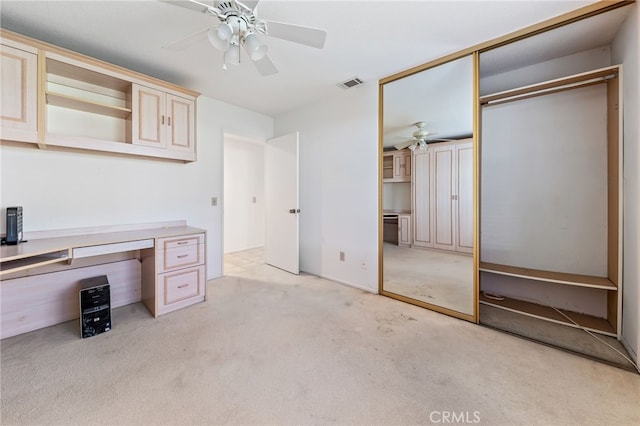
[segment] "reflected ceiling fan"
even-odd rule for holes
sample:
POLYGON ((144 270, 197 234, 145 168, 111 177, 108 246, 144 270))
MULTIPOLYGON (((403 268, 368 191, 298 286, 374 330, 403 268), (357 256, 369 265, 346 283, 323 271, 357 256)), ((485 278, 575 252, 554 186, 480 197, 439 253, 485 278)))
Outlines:
POLYGON ((413 151, 417 148, 421 150, 427 150, 427 144, 434 142, 452 141, 454 139, 439 139, 429 138, 430 135, 436 134, 425 129, 425 126, 428 124, 424 121, 419 121, 413 124, 419 129, 412 133, 412 139, 395 145, 394 146, 397 150, 401 150, 407 148, 413 151))
POLYGON ((256 7, 259 1, 253 0, 246 0, 242 2, 238 0, 215 0, 212 5, 196 0, 182 1, 163 1, 172 4, 210 15, 219 21, 218 25, 208 28, 177 41, 168 44, 162 47, 171 50, 183 50, 198 42, 207 38, 213 47, 223 52, 223 69, 227 69, 226 64, 240 65, 241 54, 240 47, 242 46, 260 74, 266 76, 279 72, 267 55, 268 46, 262 43, 257 34, 278 38, 319 49, 323 48, 326 38, 326 30, 273 21, 258 19, 256 7))

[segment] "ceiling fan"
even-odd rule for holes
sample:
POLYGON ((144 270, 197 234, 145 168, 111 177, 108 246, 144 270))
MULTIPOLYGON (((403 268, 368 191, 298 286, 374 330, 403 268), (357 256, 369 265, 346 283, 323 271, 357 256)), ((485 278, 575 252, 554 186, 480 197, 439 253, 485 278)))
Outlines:
POLYGON ((323 48, 326 38, 326 30, 273 21, 258 19, 256 10, 259 0, 215 0, 212 5, 196 0, 182 1, 164 1, 164 2, 183 7, 213 16, 219 21, 218 25, 198 32, 180 40, 168 44, 162 47, 171 50, 181 50, 207 38, 214 47, 223 52, 223 69, 227 70, 226 63, 237 65, 240 64, 241 55, 240 48, 242 46, 260 74, 266 76, 279 72, 267 55, 268 47, 260 41, 258 34, 277 38, 320 49, 323 48))
POLYGON ((412 139, 395 145, 394 146, 397 150, 401 150, 408 147, 412 151, 417 148, 421 150, 426 150, 428 143, 435 142, 446 141, 450 141, 453 139, 440 139, 428 138, 429 135, 433 135, 436 134, 425 129, 425 126, 428 124, 424 121, 419 121, 413 124, 419 129, 412 133, 412 139))

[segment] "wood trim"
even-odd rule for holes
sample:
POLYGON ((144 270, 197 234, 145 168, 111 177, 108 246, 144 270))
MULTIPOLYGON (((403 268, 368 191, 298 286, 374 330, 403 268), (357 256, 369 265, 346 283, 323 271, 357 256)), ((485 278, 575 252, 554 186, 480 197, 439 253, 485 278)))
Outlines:
POLYGON ((605 277, 601 277, 567 273, 541 270, 505 265, 484 262, 480 262, 480 271, 522 278, 567 285, 602 289, 607 290, 616 290, 616 285, 605 277))
POLYGON ((37 79, 38 79, 37 86, 37 121, 38 143, 38 147, 42 149, 46 147, 45 137, 46 131, 46 94, 45 92, 47 83, 46 70, 46 59, 43 51, 38 49, 37 79))
POLYGON ((384 294, 383 285, 384 274, 383 269, 384 264, 383 259, 384 229, 383 195, 384 175, 384 160, 383 137, 384 95, 383 85, 381 83, 378 88, 378 98, 379 102, 378 109, 379 112, 378 117, 378 294, 384 294))
POLYGON ((620 291, 613 291, 607 293, 607 319, 611 327, 616 331, 619 339, 621 332, 621 316, 617 312, 621 312, 618 307, 618 304, 621 293, 620 291))
POLYGON ((633 4, 636 0, 602 0, 595 3, 574 10, 547 20, 534 24, 513 32, 475 45, 434 60, 425 63, 380 79, 378 84, 382 85, 414 74, 435 66, 478 52, 483 52, 556 28, 612 10, 621 7, 633 4))
POLYGON ((607 217, 608 221, 607 225, 608 277, 613 283, 618 284, 619 280, 619 242, 620 194, 621 189, 620 174, 620 137, 619 118, 620 114, 618 94, 619 92, 619 77, 607 81, 607 194, 607 200, 608 204, 607 217))
POLYGON ((383 290, 381 293, 382 295, 407 303, 411 304, 460 319, 476 323, 476 320, 474 315, 467 314, 450 309, 437 305, 430 304, 426 302, 416 299, 383 290))
POLYGON ((0 38, 11 40, 57 55, 61 55, 72 60, 80 61, 84 64, 94 66, 98 68, 126 76, 133 80, 138 80, 147 84, 163 87, 165 89, 196 98, 201 94, 198 92, 184 88, 175 84, 164 81, 112 64, 66 49, 38 40, 0 28, 0 38))
POLYGON ((472 140, 473 146, 473 245, 472 249, 473 263, 473 280, 474 314, 474 323, 479 323, 479 314, 480 274, 479 270, 480 258, 480 165, 480 143, 481 109, 479 103, 475 100, 479 99, 480 89, 480 72, 479 53, 474 51, 473 56, 473 136, 472 140))

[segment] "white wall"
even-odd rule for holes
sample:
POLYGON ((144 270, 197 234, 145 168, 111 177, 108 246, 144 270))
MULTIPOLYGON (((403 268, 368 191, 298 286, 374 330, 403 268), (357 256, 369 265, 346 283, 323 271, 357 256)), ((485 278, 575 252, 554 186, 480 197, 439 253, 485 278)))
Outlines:
POLYGON ((623 288, 623 324, 622 329, 623 341, 635 357, 636 361, 640 363, 640 317, 637 310, 640 305, 640 240, 638 235, 640 231, 640 175, 639 171, 640 159, 640 130, 639 111, 640 88, 638 77, 640 73, 639 37, 640 27, 640 14, 636 3, 631 13, 627 18, 612 44, 612 59, 614 63, 623 63, 623 89, 624 151, 623 176, 624 198, 623 225, 624 229, 623 288))
POLYGON ((411 182, 396 182, 394 183, 383 183, 383 210, 404 211, 411 211, 411 182))
MULTIPOLYGON (((510 89, 529 85, 537 83, 610 66, 611 64, 610 50, 608 46, 601 47, 538 63, 528 66, 489 76, 483 76, 480 85, 480 92, 481 96, 499 92, 510 89)), ((484 55, 480 55, 480 63, 484 55)))
POLYGON ((0 146, 1 181, 0 186, 0 206, 22 205, 24 209, 24 232, 58 229, 177 220, 186 220, 189 225, 202 228, 208 231, 207 258, 207 278, 219 277, 222 272, 222 206, 212 207, 210 202, 211 196, 223 197, 223 133, 227 130, 236 134, 263 140, 272 136, 273 120, 269 117, 201 96, 198 100, 197 121, 197 139, 198 161, 187 164, 149 159, 101 154, 94 152, 66 152, 19 146, 0 146))
POLYGON ((243 139, 232 135, 225 135, 224 142, 224 253, 228 253, 252 248, 264 246, 265 236, 264 181, 264 141, 243 139))
POLYGON ((281 135, 294 131, 300 131, 300 265, 302 270, 307 272, 377 293, 378 280, 378 148, 377 117, 378 113, 377 84, 373 82, 346 91, 327 100, 275 117, 275 135, 281 135), (344 263, 339 260, 339 251, 346 252, 344 263), (361 260, 365 260, 366 269, 361 269, 361 260))

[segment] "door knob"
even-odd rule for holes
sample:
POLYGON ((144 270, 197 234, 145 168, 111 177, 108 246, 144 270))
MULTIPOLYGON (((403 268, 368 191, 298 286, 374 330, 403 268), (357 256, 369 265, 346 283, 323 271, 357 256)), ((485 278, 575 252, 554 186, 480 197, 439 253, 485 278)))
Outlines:
POLYGON ((289 213, 293 214, 300 213, 300 209, 289 209, 289 213))

